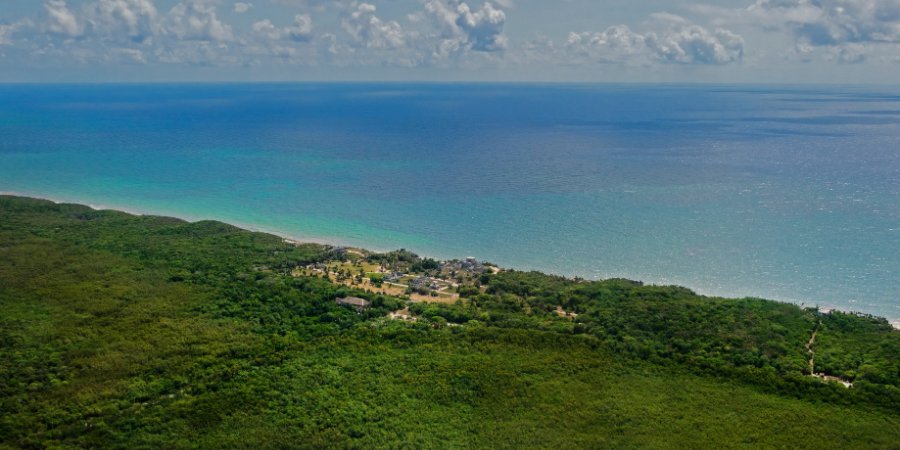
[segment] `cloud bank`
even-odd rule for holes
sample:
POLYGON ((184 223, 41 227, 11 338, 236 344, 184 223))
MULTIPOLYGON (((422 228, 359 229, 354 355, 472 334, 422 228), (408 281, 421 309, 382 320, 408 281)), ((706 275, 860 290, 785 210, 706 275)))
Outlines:
POLYGON ((588 59, 603 63, 617 63, 624 62, 646 64, 654 62, 685 64, 710 64, 715 65, 741 62, 744 51, 744 39, 733 32, 722 28, 711 30, 691 23, 682 17, 666 13, 654 15, 652 22, 658 26, 659 30, 640 33, 635 32, 625 25, 612 26, 601 32, 592 32, 570 33, 566 43, 566 49, 588 59))
MULTIPOLYGON (((699 2, 674 4, 672 12, 657 11, 619 23, 603 23, 603 17, 595 18, 598 26, 572 30, 543 17, 531 17, 529 23, 551 30, 550 34, 518 28, 515 38, 507 32, 534 6, 504 0, 284 0, 230 1, 220 0, 42 0, 28 16, 0 19, 0 65, 17 53, 22 60, 79 64, 102 63, 256 67, 271 65, 304 67, 323 66, 346 67, 361 66, 477 70, 504 67, 586 67, 607 66, 633 67, 734 67, 779 59, 797 63, 864 63, 874 60, 896 64, 900 54, 900 0, 748 0, 745 6, 728 8, 699 2)), ((558 9, 586 0, 569 0, 558 9)))

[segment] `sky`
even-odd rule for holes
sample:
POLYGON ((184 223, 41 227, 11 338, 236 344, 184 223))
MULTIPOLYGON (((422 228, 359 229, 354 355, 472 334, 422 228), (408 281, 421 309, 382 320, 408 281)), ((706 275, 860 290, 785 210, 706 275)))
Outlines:
POLYGON ((325 81, 519 81, 542 82, 652 82, 897 84, 900 79, 900 0, 490 0, 9 0, 0 0, 0 82, 325 81))

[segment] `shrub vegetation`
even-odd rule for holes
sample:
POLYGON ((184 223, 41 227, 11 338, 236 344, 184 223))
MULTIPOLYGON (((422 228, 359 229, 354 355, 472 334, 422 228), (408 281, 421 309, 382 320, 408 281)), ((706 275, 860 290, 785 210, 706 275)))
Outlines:
MULTIPOLYGON (((0 195, 0 447, 221 448, 555 448, 660 447, 897 448, 900 431, 900 335, 883 319, 849 313, 827 313, 759 299, 732 300, 703 297, 681 287, 647 286, 627 280, 578 281, 536 273, 504 271, 484 278, 455 305, 411 303, 404 299, 354 290, 318 277, 292 277, 294 267, 333 260, 334 248, 293 244, 271 235, 250 232, 217 222, 187 222, 0 195), (807 343, 815 331, 815 369, 854 382, 850 389, 809 376, 807 343), (336 304, 335 297, 364 297, 371 306, 361 311, 336 304), (417 322, 390 320, 386 314, 409 306, 417 322)), ((369 258, 434 270, 434 263, 401 250, 369 258)))

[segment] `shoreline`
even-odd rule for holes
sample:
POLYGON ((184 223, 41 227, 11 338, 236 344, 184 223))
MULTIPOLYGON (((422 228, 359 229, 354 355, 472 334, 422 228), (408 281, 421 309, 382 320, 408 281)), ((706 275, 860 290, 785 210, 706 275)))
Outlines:
MULTIPOLYGON (((109 210, 122 212, 133 215, 144 216, 157 216, 173 218, 189 222, 210 221, 216 221, 228 224, 247 231, 266 233, 274 235, 284 239, 293 241, 298 244, 308 243, 340 247, 347 246, 355 247, 357 245, 344 241, 340 237, 307 236, 297 235, 286 231, 225 218, 203 217, 162 210, 134 208, 133 206, 124 206, 112 203, 96 203, 80 200, 19 191, 0 190, 0 195, 15 196, 49 201, 58 204, 74 204, 86 206, 96 210, 109 210)), ((366 250, 378 252, 386 252, 393 249, 381 249, 366 247, 366 250)))
MULTIPOLYGON (((382 249, 367 244, 363 246, 347 242, 338 237, 306 236, 301 236, 280 230, 234 220, 194 216, 164 211, 144 210, 112 204, 102 204, 18 191, 0 190, 0 195, 23 197, 49 201, 58 204, 74 204, 83 205, 95 210, 112 210, 140 216, 156 216, 169 217, 193 223, 194 222, 210 220, 225 223, 247 231, 264 233, 274 235, 293 245, 304 244, 313 244, 355 248, 377 253, 381 253, 397 249, 382 249)), ((818 308, 823 312, 838 311, 849 313, 861 313, 885 318, 895 329, 900 330, 900 317, 895 318, 859 311, 854 311, 831 305, 825 305, 818 308)), ((675 284, 691 290, 702 296, 728 298, 743 298, 726 295, 712 294, 687 286, 675 284)), ((799 308, 809 302, 764 298, 767 300, 797 305, 799 308)), ((575 277, 569 275, 545 271, 539 271, 548 275, 559 276, 571 279, 575 277)), ((500 269, 521 270, 529 270, 497 265, 500 269)), ((640 280, 634 280, 650 285, 666 285, 640 280)), ((440 260, 444 259, 420 253, 421 256, 440 260)), ((749 297, 762 298, 751 295, 746 295, 742 297, 749 297)), ((455 256, 456 260, 465 256, 455 256)))

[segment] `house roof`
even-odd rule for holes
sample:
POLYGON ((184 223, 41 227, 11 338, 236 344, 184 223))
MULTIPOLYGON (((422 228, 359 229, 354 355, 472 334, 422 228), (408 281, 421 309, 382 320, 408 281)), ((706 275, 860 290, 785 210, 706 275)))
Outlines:
POLYGON ((343 305, 353 306, 360 307, 368 307, 370 303, 369 301, 361 298, 355 297, 342 297, 336 299, 336 303, 343 305))

